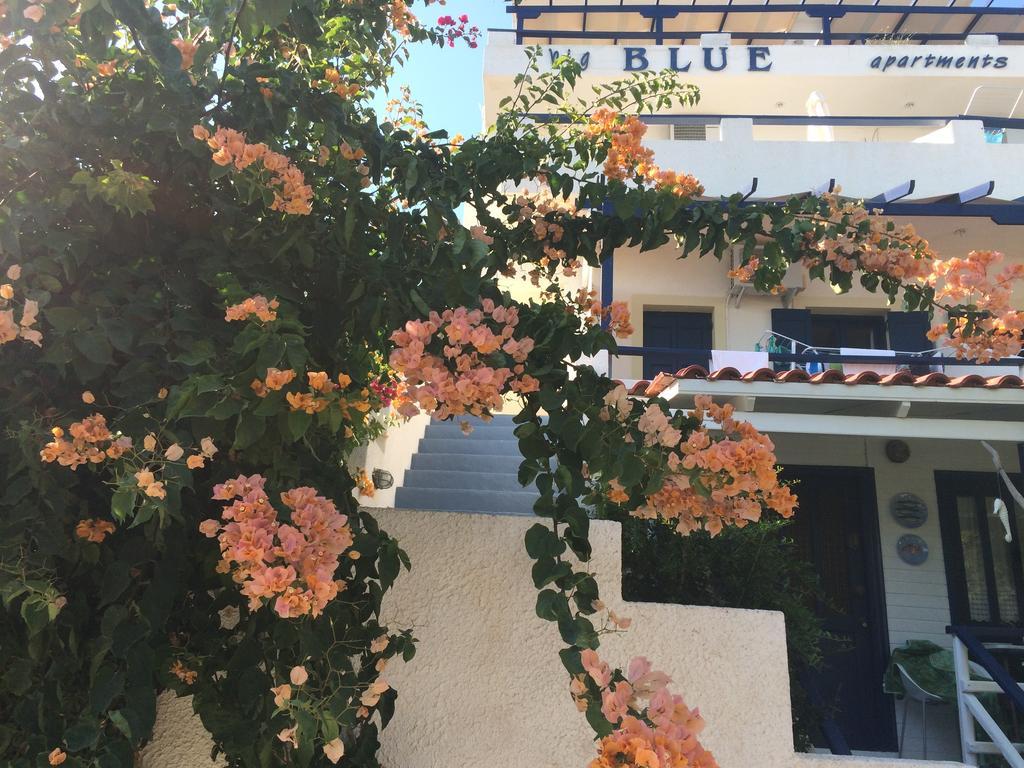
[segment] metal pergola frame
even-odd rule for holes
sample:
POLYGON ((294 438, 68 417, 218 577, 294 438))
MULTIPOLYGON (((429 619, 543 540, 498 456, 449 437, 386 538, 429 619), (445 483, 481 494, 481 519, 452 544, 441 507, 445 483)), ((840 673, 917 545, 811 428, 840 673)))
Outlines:
MULTIPOLYGON (((610 40, 617 44, 619 40, 649 41, 659 45, 669 41, 685 42, 705 34, 722 33, 730 14, 798 13, 821 21, 821 32, 781 32, 731 31, 732 36, 754 40, 818 40, 827 45, 835 41, 864 42, 885 34, 905 36, 908 41, 924 43, 936 41, 963 41, 984 17, 1021 17, 1022 9, 992 5, 995 0, 988 0, 982 5, 961 6, 950 0, 943 6, 922 6, 915 0, 906 5, 881 5, 877 0, 873 3, 858 2, 846 4, 841 0, 834 4, 810 3, 772 3, 768 0, 756 5, 737 3, 733 0, 704 5, 654 2, 642 5, 600 4, 585 2, 568 5, 508 5, 505 11, 515 17, 517 44, 522 44, 526 38, 610 40), (845 16, 868 15, 899 15, 892 29, 885 32, 859 33, 832 32, 832 22, 845 16), (971 16, 965 28, 957 33, 918 33, 901 31, 905 23, 913 16, 971 16), (649 20, 649 31, 596 31, 587 29, 590 14, 626 13, 649 20), (703 14, 722 14, 716 29, 675 31, 663 28, 665 20, 692 13, 703 14), (526 29, 525 21, 567 14, 582 14, 580 29, 526 29)), ((1001 41, 1024 41, 1024 32, 997 33, 1001 41)))

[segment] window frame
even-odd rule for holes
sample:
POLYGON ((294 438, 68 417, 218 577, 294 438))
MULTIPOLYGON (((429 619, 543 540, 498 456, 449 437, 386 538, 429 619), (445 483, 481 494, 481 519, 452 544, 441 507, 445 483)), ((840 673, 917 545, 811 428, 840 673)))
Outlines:
POLYGON ((874 349, 888 350, 890 346, 885 314, 852 314, 825 312, 819 312, 811 310, 810 316, 809 329, 810 338, 807 342, 816 348, 829 345, 817 345, 815 338, 815 325, 821 323, 834 323, 837 338, 839 342, 834 348, 857 348, 857 345, 850 343, 846 338, 848 327, 852 321, 858 321, 869 327, 870 334, 882 345, 869 348, 874 349))
MULTIPOLYGON (((1024 626, 1024 562, 1013 500, 1000 481, 999 496, 1007 505, 1011 532, 1013 539, 1012 561, 1013 585, 1016 593, 1018 618, 1011 621, 1000 620, 998 593, 995 587, 995 564, 992 554, 992 542, 987 521, 991 514, 984 506, 983 498, 996 496, 996 472, 976 472, 936 470, 935 477, 950 615, 953 624, 982 627, 1024 626), (974 496, 976 517, 985 524, 979 526, 984 564, 986 594, 989 608, 989 615, 995 620, 982 621, 971 619, 966 573, 962 557, 962 536, 957 505, 957 496, 974 496)), ((1022 478, 1019 474, 1010 476, 1012 482, 1019 487, 1022 478)))

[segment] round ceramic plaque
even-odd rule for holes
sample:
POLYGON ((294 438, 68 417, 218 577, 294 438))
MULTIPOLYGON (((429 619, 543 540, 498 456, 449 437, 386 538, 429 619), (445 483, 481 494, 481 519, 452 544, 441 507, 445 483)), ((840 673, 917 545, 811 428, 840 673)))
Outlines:
POLYGON ((919 565, 923 563, 927 560, 929 551, 927 543, 920 537, 914 534, 905 534, 898 539, 897 544, 897 552, 901 560, 911 565, 919 565))
POLYGON ((925 502, 919 497, 911 493, 897 493, 890 502, 890 510, 893 517, 900 526, 907 528, 917 528, 924 524, 928 517, 928 508, 925 502))

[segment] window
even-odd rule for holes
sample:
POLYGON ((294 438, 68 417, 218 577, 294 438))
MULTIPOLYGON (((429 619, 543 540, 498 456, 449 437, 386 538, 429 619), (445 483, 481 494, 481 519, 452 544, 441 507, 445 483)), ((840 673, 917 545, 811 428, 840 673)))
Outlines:
POLYGON ((995 473, 936 472, 940 518, 952 620, 954 624, 1019 625, 1024 617, 1024 570, 1021 565, 1024 548, 1017 531, 1024 530, 1024 516, 997 481, 995 473), (1010 513, 1011 543, 1005 542, 1005 529, 997 517, 992 514, 994 501, 1001 495, 1010 513))
POLYGON ((707 312, 686 312, 645 310, 643 316, 643 342, 645 347, 657 348, 662 351, 645 353, 643 360, 643 378, 651 380, 660 372, 672 374, 690 365, 708 366, 712 341, 712 314, 707 312), (673 348, 684 351, 672 353, 673 348))
POLYGON ((811 345, 820 348, 888 349, 885 325, 885 317, 881 315, 833 315, 812 313, 810 317, 811 335, 811 345))

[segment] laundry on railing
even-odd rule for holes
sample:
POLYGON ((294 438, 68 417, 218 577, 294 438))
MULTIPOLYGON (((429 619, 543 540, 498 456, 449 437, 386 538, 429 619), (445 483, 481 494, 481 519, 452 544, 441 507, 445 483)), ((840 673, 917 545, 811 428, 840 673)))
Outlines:
MULTIPOLYGON (((871 371, 883 376, 896 373, 897 368, 896 364, 852 363, 843 362, 843 374, 857 374, 862 372, 871 371)), ((896 352, 892 350, 853 348, 840 348, 840 354, 844 356, 865 356, 885 358, 886 357, 895 358, 896 352)))
POLYGON ((765 351, 753 351, 711 350, 711 362, 712 370, 718 370, 728 367, 733 367, 741 373, 747 373, 770 367, 769 358, 769 353, 765 351))

